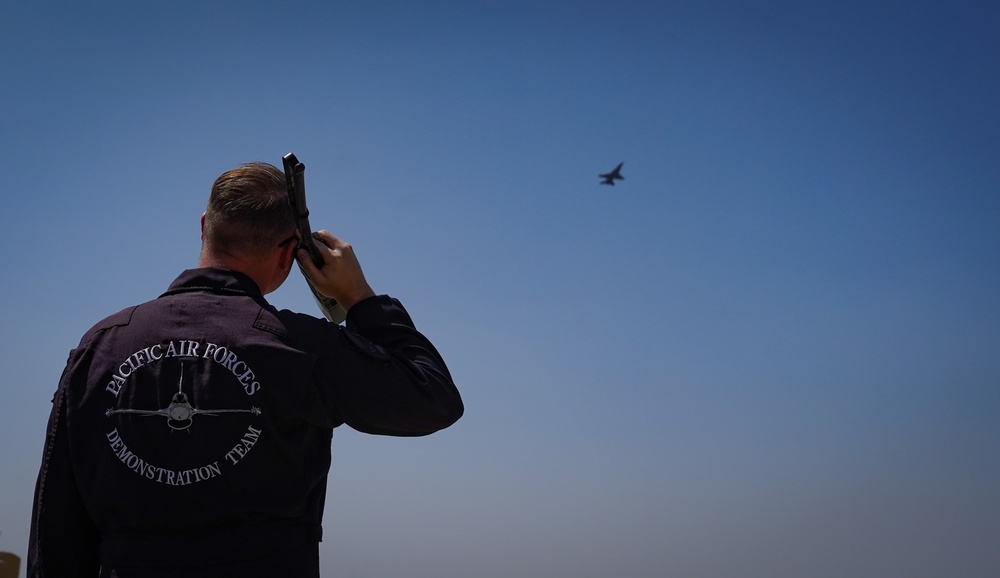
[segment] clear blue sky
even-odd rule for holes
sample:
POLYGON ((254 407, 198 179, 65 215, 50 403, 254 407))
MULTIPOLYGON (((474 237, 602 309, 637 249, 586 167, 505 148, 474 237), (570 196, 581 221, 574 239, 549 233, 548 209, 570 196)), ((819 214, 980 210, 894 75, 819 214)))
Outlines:
MULTIPOLYGON (((996 577, 1000 571, 1000 77, 1000 4, 993 2, 615 2, 169 2, 6 2, 0 10, 3 193, 0 219, 4 332, 0 333, 3 402, 0 407, 0 549, 25 554, 31 497, 52 393, 68 353, 89 326, 112 311, 154 297, 198 258, 198 220, 215 176, 244 161, 279 161, 290 150, 306 164, 313 223, 352 242, 375 289, 399 297, 446 357, 467 402, 467 416, 451 429, 421 440, 370 437, 345 429, 336 432, 322 555, 328 577, 588 577, 996 577), (597 175, 624 161, 624 182, 599 186, 597 175)), ((315 312, 303 280, 295 276, 271 299, 278 307, 315 312)))

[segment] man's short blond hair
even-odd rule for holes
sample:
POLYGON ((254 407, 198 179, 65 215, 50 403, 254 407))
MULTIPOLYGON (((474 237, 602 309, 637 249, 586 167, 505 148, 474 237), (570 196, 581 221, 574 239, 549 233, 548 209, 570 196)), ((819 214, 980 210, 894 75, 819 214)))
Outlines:
POLYGON ((288 201, 284 173, 274 166, 263 162, 251 162, 223 173, 213 184, 205 214, 203 235, 205 243, 214 250, 254 256, 263 256, 272 250, 294 230, 296 224, 292 209, 288 201))

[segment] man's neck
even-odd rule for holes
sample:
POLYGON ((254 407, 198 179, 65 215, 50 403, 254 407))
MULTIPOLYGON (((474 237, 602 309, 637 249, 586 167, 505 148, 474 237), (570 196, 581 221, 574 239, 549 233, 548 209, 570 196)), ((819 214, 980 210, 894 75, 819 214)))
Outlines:
POLYGON ((203 250, 199 259, 198 268, 220 268, 235 271, 243 274, 251 278, 262 293, 267 289, 265 280, 267 276, 263 274, 263 268, 247 259, 243 258, 227 253, 212 252, 203 250))

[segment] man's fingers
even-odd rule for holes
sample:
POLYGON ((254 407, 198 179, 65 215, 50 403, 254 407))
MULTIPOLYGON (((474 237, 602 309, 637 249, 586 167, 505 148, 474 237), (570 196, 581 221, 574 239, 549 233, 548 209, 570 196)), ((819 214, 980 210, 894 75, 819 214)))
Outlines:
POLYGON ((325 229, 313 233, 312 235, 314 239, 319 241, 331 249, 336 247, 342 241, 325 229))
MULTIPOLYGON (((312 233, 313 243, 324 265, 330 262, 333 244, 331 240, 336 241, 337 239, 325 231, 312 233), (320 233, 327 233, 321 236, 320 233)), ((319 270, 314 264, 308 251, 300 248, 299 259, 304 261, 308 261, 312 267, 308 271, 315 272, 319 270)))
POLYGON ((337 300, 345 309, 349 309, 356 302, 374 294, 366 280, 351 245, 325 230, 313 232, 312 238, 324 262, 323 268, 316 268, 305 251, 296 254, 302 266, 303 270, 312 282, 314 287, 322 294, 337 300))
POLYGON ((309 252, 306 249, 300 248, 296 252, 296 258, 301 268, 312 278, 318 271, 313 261, 309 252))
POLYGON ((329 273, 330 264, 335 262, 337 258, 337 247, 344 243, 325 230, 312 233, 313 243, 323 262, 322 268, 316 266, 311 257, 310 253, 304 249, 299 249, 295 255, 311 279, 318 280, 322 279, 325 273, 329 273))
POLYGON ((347 242, 332 234, 325 230, 321 230, 313 234, 314 238, 328 247, 331 252, 331 258, 350 261, 354 259, 353 247, 347 242))

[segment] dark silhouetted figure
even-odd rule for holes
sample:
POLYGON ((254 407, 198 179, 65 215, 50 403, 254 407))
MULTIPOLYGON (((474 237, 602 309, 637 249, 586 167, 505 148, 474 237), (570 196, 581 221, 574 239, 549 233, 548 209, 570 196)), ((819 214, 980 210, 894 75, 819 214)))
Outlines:
POLYGON ((599 176, 602 180, 600 184, 610 185, 614 186, 614 180, 624 180, 624 177, 619 173, 624 163, 619 163, 614 170, 608 173, 600 174, 599 176))
MULTIPOLYGON (((371 289, 350 244, 324 230, 312 233, 322 268, 300 245, 299 216, 289 203, 286 176, 275 166, 258 161, 224 172, 213 184, 201 223, 202 248, 197 268, 184 271, 161 296, 126 308, 93 325, 70 355, 54 396, 36 487, 26 563, 30 578, 220 578, 320 577, 319 544, 331 465, 331 439, 338 426, 386 436, 424 436, 450 426, 464 414, 464 404, 443 359, 429 340, 417 330, 400 301, 371 289), (335 300, 346 312, 346 325, 272 306, 264 296, 280 288, 297 262, 319 295, 335 300)), ((400 493, 408 483, 399 473, 400 493)))

